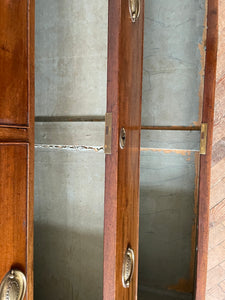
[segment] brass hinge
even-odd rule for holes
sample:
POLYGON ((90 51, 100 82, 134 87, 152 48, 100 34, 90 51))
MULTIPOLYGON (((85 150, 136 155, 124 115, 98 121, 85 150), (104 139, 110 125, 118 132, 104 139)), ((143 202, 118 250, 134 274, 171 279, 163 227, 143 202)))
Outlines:
POLYGON ((104 150, 105 154, 111 154, 112 142, 112 113, 106 113, 105 116, 105 141, 104 150))
POLYGON ((200 154, 204 155, 206 154, 207 142, 207 134, 208 124, 206 123, 202 123, 201 126, 201 131, 200 146, 200 154))

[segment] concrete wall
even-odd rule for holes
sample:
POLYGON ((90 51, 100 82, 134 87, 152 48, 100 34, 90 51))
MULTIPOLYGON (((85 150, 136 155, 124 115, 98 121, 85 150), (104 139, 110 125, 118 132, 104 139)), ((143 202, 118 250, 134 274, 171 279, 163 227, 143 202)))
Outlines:
MULTIPOLYGON (((108 0, 86 1, 36 0, 36 119, 35 200, 35 258, 34 262, 35 282, 35 299, 58 299, 97 300, 102 299, 103 255, 104 159, 103 147, 104 139, 104 117, 106 106, 107 36, 108 0)), ((139 299, 146 299, 190 299, 193 280, 193 276, 196 200, 196 173, 198 169, 199 131, 150 131, 142 130, 141 175, 140 228, 139 299), (175 294, 169 290, 181 290, 186 293, 175 294)), ((144 60, 143 99, 143 125, 169 126, 180 125, 186 126, 198 124, 201 113, 202 77, 201 45, 204 35, 205 0, 168 1, 164 0, 146 0, 144 60)))

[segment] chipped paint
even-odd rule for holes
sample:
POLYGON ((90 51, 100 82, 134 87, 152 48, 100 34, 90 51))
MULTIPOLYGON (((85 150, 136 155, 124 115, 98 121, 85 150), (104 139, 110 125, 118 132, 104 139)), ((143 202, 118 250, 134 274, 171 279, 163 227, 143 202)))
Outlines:
POLYGON ((40 149, 57 150, 62 150, 78 152, 97 152, 104 153, 103 146, 90 146, 72 145, 52 145, 40 144, 36 144, 35 147, 35 149, 40 149))
MULTIPOLYGON (((36 144, 35 147, 35 149, 40 149, 59 150, 64 150, 80 152, 83 151, 92 151, 97 152, 104 153, 104 147, 102 146, 94 146, 74 145, 66 145, 40 144, 36 144)), ((143 152, 151 151, 154 152, 162 152, 166 154, 175 153, 184 156, 188 156, 187 161, 189 161, 191 153, 194 152, 198 153, 200 151, 196 150, 185 150, 171 149, 151 148, 143 148, 143 147, 139 149, 143 152)))

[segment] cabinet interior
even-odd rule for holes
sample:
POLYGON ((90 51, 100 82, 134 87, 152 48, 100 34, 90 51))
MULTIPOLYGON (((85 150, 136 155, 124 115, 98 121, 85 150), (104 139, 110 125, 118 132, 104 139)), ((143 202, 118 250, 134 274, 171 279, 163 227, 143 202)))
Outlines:
POLYGON ((145 130, 142 131, 141 171, 140 186, 140 197, 139 290, 139 299, 193 299, 195 286, 196 243, 197 233, 196 227, 198 210, 199 147, 200 143, 200 128, 202 117, 203 87, 205 61, 206 17, 206 0, 194 1, 160 1, 145 1, 144 57, 143 72, 142 124, 145 130))
MULTIPOLYGON (((103 271, 104 189, 105 166, 103 146, 104 142, 104 118, 106 109, 108 4, 108 0, 84 1, 36 0, 35 92, 35 102, 36 119, 35 132, 35 166, 34 249, 35 299, 102 299, 103 271)), ((206 0, 187 0, 181 1, 145 0, 144 58, 143 77, 140 200, 139 286, 138 300, 193 299, 194 291, 195 272, 198 199, 199 153, 204 71, 206 20, 206 0)))

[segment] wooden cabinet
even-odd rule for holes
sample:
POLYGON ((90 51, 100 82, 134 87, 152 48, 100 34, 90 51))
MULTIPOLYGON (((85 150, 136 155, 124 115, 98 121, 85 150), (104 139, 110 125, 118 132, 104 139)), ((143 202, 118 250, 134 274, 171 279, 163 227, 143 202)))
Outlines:
MULTIPOLYGON (((202 1, 200 5, 194 1, 186 3, 174 2, 169 3, 149 1, 145 5, 144 74, 142 113, 142 134, 140 218, 139 269, 139 299, 193 299, 204 299, 206 283, 210 168, 216 68, 217 40, 217 1, 202 1)), ((142 15, 137 23, 130 23, 131 31, 126 31, 126 20, 122 10, 127 10, 127 4, 118 7, 115 3, 109 6, 109 44, 108 67, 108 111, 118 115, 112 126, 115 130, 112 141, 112 154, 106 156, 105 240, 104 289, 105 299, 136 299, 137 291, 137 268, 131 285, 127 290, 123 288, 121 277, 122 265, 127 247, 133 247, 136 256, 138 252, 135 244, 138 237, 134 238, 135 229, 139 221, 138 204, 140 195, 135 193, 137 186, 135 159, 135 133, 132 139, 133 145, 128 144, 126 150, 120 148, 120 130, 127 127, 130 135, 130 125, 134 131, 138 125, 131 125, 135 120, 130 110, 128 118, 129 123, 124 122, 130 107, 133 105, 130 93, 137 80, 133 80, 133 86, 129 82, 130 75, 135 69, 135 75, 140 74, 136 65, 129 69, 129 63, 138 61, 133 55, 127 56, 135 44, 135 54, 138 55, 141 37, 134 39, 136 30, 144 31, 140 23, 142 15), (111 33, 115 41, 111 47, 111 33), (121 26, 121 35, 115 32, 121 26), (113 13, 118 10, 117 19, 113 13)), ((141 96, 136 87, 136 100, 141 96)), ((137 101, 135 103, 136 117, 138 114, 137 101)))
POLYGON ((0 250, 0 281, 12 269, 17 269, 23 272, 27 279, 27 287, 28 287, 26 299, 33 299, 33 180, 34 158, 34 1, 1 1, 0 8, 0 107, 0 167, 1 171, 0 190, 0 233, 1 237, 0 250))
POLYGON ((34 1, 10 1, 2 0, 0 6, 0 190, 0 281, 10 269, 18 269, 25 274, 27 281, 26 299, 33 300, 33 250, 34 254, 36 298, 98 299, 111 300, 130 299, 168 299, 171 295, 178 298, 204 300, 206 282, 210 168, 216 68, 218 4, 216 0, 186 1, 145 1, 121 1, 69 2, 36 0, 36 32, 34 33, 34 1), (36 37, 36 132, 35 205, 33 210, 34 180, 34 43, 36 37), (105 120, 105 166, 103 149, 105 120), (33 223, 35 228, 35 239, 33 247, 33 223), (107 16, 108 20, 108 43, 107 38, 107 16), (103 229, 104 233, 104 253, 103 248, 103 229))

